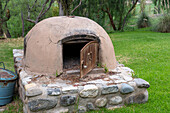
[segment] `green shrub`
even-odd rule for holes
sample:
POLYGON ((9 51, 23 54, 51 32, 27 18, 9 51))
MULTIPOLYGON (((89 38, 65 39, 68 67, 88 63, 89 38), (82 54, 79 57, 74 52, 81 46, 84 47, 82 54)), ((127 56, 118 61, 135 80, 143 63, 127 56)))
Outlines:
POLYGON ((105 73, 108 73, 109 70, 106 65, 104 67, 105 73))
POLYGON ((56 78, 58 75, 58 71, 56 69, 56 78))
POLYGON ((159 32, 166 33, 170 33, 170 14, 164 14, 163 17, 160 18, 158 22, 153 28, 154 31, 159 32))
POLYGON ((150 27, 151 26, 150 17, 144 12, 143 12, 138 19, 137 24, 138 28, 143 28, 150 27))

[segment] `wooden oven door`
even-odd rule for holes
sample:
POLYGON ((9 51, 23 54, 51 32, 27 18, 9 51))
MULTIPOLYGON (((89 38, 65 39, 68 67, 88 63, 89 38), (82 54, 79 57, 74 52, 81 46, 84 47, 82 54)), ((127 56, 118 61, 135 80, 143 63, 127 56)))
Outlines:
POLYGON ((98 51, 98 43, 96 41, 92 41, 88 43, 81 49, 80 54, 80 76, 81 78, 91 71, 95 66, 97 61, 98 51))

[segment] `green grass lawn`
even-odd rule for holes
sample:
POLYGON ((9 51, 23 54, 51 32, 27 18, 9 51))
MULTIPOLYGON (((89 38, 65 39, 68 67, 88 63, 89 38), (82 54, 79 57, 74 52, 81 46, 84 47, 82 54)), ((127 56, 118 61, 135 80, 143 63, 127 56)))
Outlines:
POLYGON ((148 90, 149 94, 149 99, 147 103, 145 104, 131 105, 127 107, 122 109, 116 110, 113 112, 126 112, 147 113, 166 113, 170 112, 170 33, 164 34, 166 33, 158 33, 147 31, 135 31, 133 32, 127 32, 110 34, 111 39, 112 39, 115 50, 115 53, 119 62, 124 64, 125 66, 129 67, 134 70, 137 76, 144 79, 149 82, 151 86, 148 90))
MULTIPOLYGON (((144 104, 140 104, 128 105, 126 107, 119 109, 112 110, 101 109, 100 111, 96 111, 96 112, 101 113, 113 113, 111 112, 118 113, 169 113, 170 109, 170 54, 170 33, 164 34, 166 33, 157 33, 148 31, 138 30, 139 31, 126 32, 122 32, 110 34, 111 39, 112 39, 115 50, 117 60, 121 63, 122 63, 126 66, 129 67, 135 71, 135 74, 139 77, 144 79, 149 82, 151 86, 148 90, 149 94, 149 98, 148 102, 144 104)), ((5 62, 6 66, 6 68, 14 71, 13 64, 12 49, 15 48, 23 48, 23 39, 9 39, 11 40, 1 41, 0 39, 0 61, 1 61, 5 62)), ((16 98, 13 103, 7 105, 5 113, 8 113, 21 111, 22 107, 21 101, 16 97, 16 98)))

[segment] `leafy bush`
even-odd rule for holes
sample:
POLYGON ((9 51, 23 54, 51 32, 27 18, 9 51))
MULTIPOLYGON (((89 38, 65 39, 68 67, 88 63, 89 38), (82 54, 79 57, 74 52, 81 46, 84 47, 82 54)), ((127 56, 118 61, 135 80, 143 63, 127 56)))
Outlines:
POLYGON ((170 14, 164 14, 164 16, 160 18, 158 22, 153 28, 154 31, 159 32, 166 33, 170 33, 170 14))
POLYGON ((143 12, 138 19, 137 24, 138 28, 144 28, 152 26, 151 25, 150 19, 148 15, 144 12, 143 12))

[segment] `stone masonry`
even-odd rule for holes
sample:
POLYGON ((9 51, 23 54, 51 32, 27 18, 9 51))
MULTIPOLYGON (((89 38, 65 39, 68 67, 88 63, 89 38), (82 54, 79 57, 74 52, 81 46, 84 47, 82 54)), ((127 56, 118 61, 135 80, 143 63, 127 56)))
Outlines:
POLYGON ((135 73, 129 67, 125 67, 121 64, 114 70, 110 70, 112 73, 117 72, 117 74, 110 75, 104 78, 100 79, 93 80, 86 82, 82 82, 71 84, 70 81, 66 80, 57 79, 57 77, 53 78, 49 76, 38 74, 32 74, 28 73, 24 70, 22 66, 23 50, 15 49, 13 51, 14 60, 14 64, 15 70, 19 77, 18 83, 19 85, 19 89, 20 99, 22 100, 24 113, 39 113, 43 112, 48 113, 59 113, 70 112, 68 113, 75 112, 82 113, 87 111, 98 110, 103 107, 110 109, 119 108, 127 104, 140 103, 144 103, 148 101, 148 92, 147 90, 150 86, 148 82, 140 78, 132 78, 132 73, 135 73))

